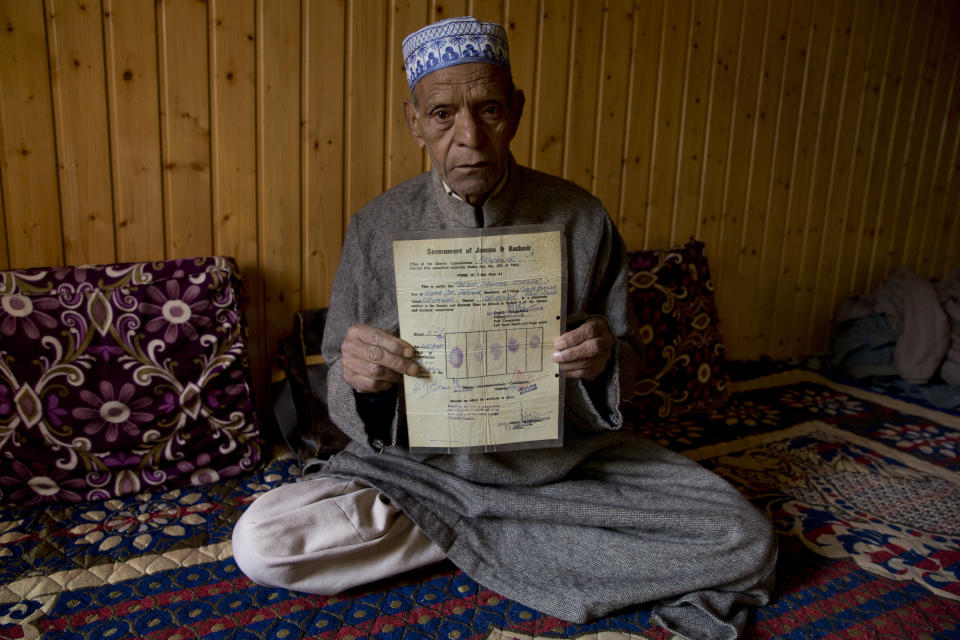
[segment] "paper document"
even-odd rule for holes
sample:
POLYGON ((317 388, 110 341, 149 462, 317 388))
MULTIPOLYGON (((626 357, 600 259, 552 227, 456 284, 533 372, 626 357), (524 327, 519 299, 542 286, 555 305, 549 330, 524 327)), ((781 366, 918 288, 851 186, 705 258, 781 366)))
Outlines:
POLYGON ((401 338, 415 347, 421 375, 403 378, 410 450, 423 452, 474 452, 562 445, 563 376, 552 358, 554 340, 563 332, 565 308, 565 245, 559 224, 503 228, 405 233, 394 236, 393 246, 401 338))

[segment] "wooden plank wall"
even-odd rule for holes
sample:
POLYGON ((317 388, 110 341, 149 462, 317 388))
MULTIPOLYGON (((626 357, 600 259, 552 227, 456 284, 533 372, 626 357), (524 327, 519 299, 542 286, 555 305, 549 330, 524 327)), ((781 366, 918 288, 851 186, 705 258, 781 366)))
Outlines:
POLYGON ((793 356, 825 348, 832 314, 844 296, 871 290, 903 263, 933 278, 960 266, 960 55, 960 5, 950 0, 288 0, 0 0, 0 268, 173 258, 223 252, 237 258, 247 285, 253 361, 261 390, 277 338, 290 329, 293 310, 326 304, 348 216, 381 191, 429 167, 425 155, 412 144, 400 112, 406 89, 399 49, 403 35, 435 19, 468 13, 508 26, 516 84, 527 93, 527 111, 512 149, 519 162, 568 177, 601 197, 632 249, 671 246, 693 236, 708 244, 729 354, 737 358, 793 356))

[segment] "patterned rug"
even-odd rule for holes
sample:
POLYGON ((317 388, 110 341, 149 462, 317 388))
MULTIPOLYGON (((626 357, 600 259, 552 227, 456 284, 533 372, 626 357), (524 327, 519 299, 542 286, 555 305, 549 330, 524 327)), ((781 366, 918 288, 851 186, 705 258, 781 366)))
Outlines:
MULTIPOLYGON (((791 371, 737 384, 726 410, 700 419, 641 427, 648 436, 682 452, 727 478, 769 515, 782 536, 775 602, 757 612, 750 638, 960 638, 960 417, 835 383, 810 372, 791 371)), ((545 616, 486 589, 447 563, 330 598, 255 586, 240 573, 231 557, 230 532, 239 514, 260 492, 295 479, 293 461, 278 458, 259 474, 211 485, 75 506, 6 508, 0 514, 0 638, 155 638, 161 640, 245 638, 423 640, 586 638, 590 640, 667 640, 670 635, 651 623, 644 607, 581 626, 545 616)))

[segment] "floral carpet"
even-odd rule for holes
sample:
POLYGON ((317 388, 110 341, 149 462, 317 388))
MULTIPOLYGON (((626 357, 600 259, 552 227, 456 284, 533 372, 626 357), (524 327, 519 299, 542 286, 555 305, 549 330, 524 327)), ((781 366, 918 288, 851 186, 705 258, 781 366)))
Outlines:
MULTIPOLYGON (((748 638, 960 638, 960 418, 862 389, 844 386, 810 372, 789 371, 736 384, 726 409, 706 417, 638 427, 650 437, 680 451, 727 478, 770 516, 782 537, 774 602, 757 611, 748 638)), ((0 513, 0 638, 154 638, 161 640, 246 638, 419 640, 516 639, 583 637, 592 640, 665 640, 670 636, 650 621, 649 609, 638 608, 582 626, 545 616, 488 590, 447 563, 330 598, 256 586, 243 576, 231 558, 230 532, 239 514, 259 493, 296 477, 291 459, 275 459, 261 472, 209 485, 76 505, 5 508, 0 513)))

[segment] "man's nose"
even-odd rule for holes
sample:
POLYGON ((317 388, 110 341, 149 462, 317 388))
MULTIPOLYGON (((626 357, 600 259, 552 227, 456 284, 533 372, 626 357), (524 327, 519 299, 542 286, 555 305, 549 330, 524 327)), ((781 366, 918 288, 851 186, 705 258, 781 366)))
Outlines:
POLYGON ((483 136, 483 131, 479 121, 475 115, 468 110, 463 110, 457 114, 455 125, 455 142, 461 145, 471 147, 476 147, 481 144, 483 136))

